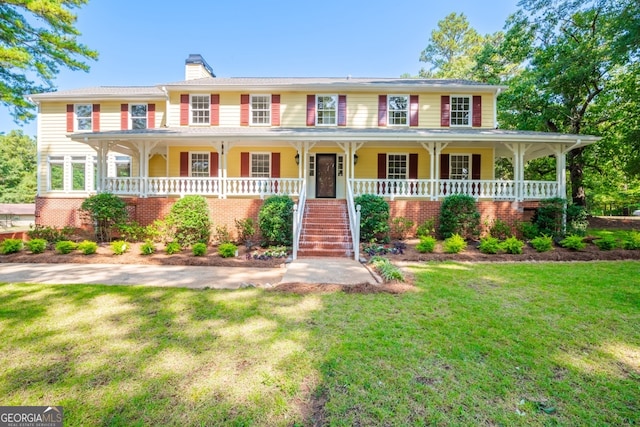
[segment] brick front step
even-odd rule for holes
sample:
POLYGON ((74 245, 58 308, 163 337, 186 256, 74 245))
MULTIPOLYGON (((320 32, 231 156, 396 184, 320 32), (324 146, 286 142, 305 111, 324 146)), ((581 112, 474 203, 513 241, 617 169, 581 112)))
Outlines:
POLYGON ((324 234, 302 234, 300 238, 300 242, 312 242, 316 243, 319 242, 323 242, 329 240, 337 242, 351 243, 351 239, 349 235, 345 235, 344 233, 338 234, 332 234, 326 233, 324 234))
POLYGON ((329 250, 325 249, 321 250, 320 249, 308 250, 302 250, 302 249, 298 251, 298 257, 353 257, 353 250, 329 250))
POLYGON ((305 209, 298 252, 299 256, 349 257, 353 255, 350 231, 347 213, 346 200, 308 200, 305 209))

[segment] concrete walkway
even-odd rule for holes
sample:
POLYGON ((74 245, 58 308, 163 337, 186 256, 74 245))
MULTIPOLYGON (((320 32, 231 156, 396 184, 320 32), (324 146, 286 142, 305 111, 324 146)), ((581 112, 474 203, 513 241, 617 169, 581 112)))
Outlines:
POLYGON ((145 286, 226 289, 235 289, 248 286, 268 287, 281 283, 332 283, 336 284, 377 283, 367 268, 353 260, 333 258, 307 258, 293 261, 285 268, 253 268, 229 267, 141 265, 121 264, 58 264, 36 263, 0 263, 0 282, 19 283, 137 285, 145 286))

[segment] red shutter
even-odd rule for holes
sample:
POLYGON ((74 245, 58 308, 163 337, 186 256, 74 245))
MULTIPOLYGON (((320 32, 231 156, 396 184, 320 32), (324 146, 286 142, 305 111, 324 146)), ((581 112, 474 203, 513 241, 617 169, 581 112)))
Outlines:
POLYGON ((248 126, 249 124, 249 98, 250 98, 249 94, 241 94, 241 98, 240 123, 241 126, 248 126))
POLYGON ((410 95, 410 126, 415 127, 419 126, 419 96, 417 95, 410 95))
POLYGON ((92 109, 92 129, 95 133, 100 131, 100 104, 93 104, 92 109))
POLYGON ((217 152, 211 152, 210 155, 210 177, 217 177, 218 175, 219 163, 219 156, 217 152))
POLYGON ((185 177, 189 176, 189 153, 187 152, 180 152, 180 175, 181 177, 185 177))
POLYGON ((211 94, 210 99, 210 122, 211 126, 218 126, 220 117, 220 94, 211 94))
POLYGON ((121 104, 120 115, 120 122, 121 130, 127 130, 129 126, 128 123, 128 104, 121 104))
POLYGON ((69 132, 73 132, 74 130, 74 105, 72 104, 67 104, 66 109, 66 131, 69 132))
POLYGON ((250 176, 249 163, 249 152, 241 152, 241 177, 248 177, 250 176))
POLYGON ((440 179, 449 179, 449 154, 441 154, 440 157, 440 179))
POLYGON ((473 96, 472 101, 472 127, 482 127, 482 96, 473 96))
MULTIPOLYGON (((387 162, 387 157, 386 153, 378 153, 378 167, 377 176, 379 180, 386 180, 387 176, 387 167, 386 160, 387 162)), ((378 194, 383 194, 385 191, 385 183, 380 183, 379 181, 378 186, 378 194)))
POLYGON ((280 153, 277 152, 273 152, 271 156, 271 177, 274 178, 280 178, 280 153))
POLYGON ((378 112, 378 126, 387 126, 387 96, 385 95, 379 95, 378 112))
POLYGON ((480 180, 481 178, 481 155, 479 154, 473 154, 472 157, 472 163, 471 167, 472 171, 472 179, 475 180, 480 180))
POLYGON ((346 126, 347 122, 346 110, 347 106, 346 95, 339 95, 338 98, 338 126, 346 126))
POLYGON ((441 96, 441 126, 444 127, 449 127, 450 125, 450 97, 448 96, 441 96))
POLYGON ((180 126, 188 126, 189 124, 189 95, 187 94, 181 94, 180 97, 180 126))
POLYGON ((316 96, 314 95, 307 95, 307 112, 306 125, 309 126, 314 126, 316 121, 316 96))
POLYGON ((418 179, 418 154, 416 153, 412 153, 414 154, 409 154, 409 169, 408 173, 409 179, 418 179))
POLYGON ((149 104, 148 105, 147 128, 151 129, 155 128, 155 124, 156 116, 155 118, 156 109, 156 105, 153 103, 149 104))
POLYGON ((272 120, 271 121, 272 126, 280 126, 280 95, 278 94, 272 94, 271 99, 272 120))

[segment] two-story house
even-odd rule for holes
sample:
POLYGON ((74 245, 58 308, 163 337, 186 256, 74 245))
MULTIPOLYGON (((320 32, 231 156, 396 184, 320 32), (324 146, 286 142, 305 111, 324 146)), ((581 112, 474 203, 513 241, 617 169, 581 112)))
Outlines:
POLYGON ((190 193, 207 196, 215 223, 233 228, 233 219, 256 217, 263 198, 275 194, 289 194, 305 207, 307 200, 326 199, 344 200, 353 216, 353 197, 365 193, 382 195, 390 201, 392 214, 419 221, 437 216, 442 198, 450 194, 465 193, 477 198, 483 218, 522 219, 523 206, 544 198, 566 195, 565 154, 570 150, 599 140, 593 136, 499 130, 496 117, 497 96, 504 87, 461 80, 378 78, 219 78, 200 55, 190 55, 185 64, 185 81, 142 87, 97 87, 36 94, 31 97, 38 105, 38 191, 36 217, 39 224, 81 226, 77 210, 85 197, 96 192, 111 192, 127 199, 133 219, 145 224, 165 215, 176 198, 190 193), (544 156, 557 157, 556 181, 524 181, 524 162, 544 156), (494 163, 500 157, 512 158, 514 180, 495 179, 494 163))

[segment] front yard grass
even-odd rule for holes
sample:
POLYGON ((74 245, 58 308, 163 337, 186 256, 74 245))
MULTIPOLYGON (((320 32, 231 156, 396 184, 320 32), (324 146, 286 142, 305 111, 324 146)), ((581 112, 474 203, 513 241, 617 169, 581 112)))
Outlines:
POLYGON ((426 263, 414 268, 417 291, 400 295, 343 293, 299 295, 252 289, 225 291, 106 286, 1 284, 0 289, 0 393, 3 405, 63 405, 67 425, 305 425, 314 423, 332 425, 633 425, 640 421, 640 262, 624 262, 476 264, 426 263))

